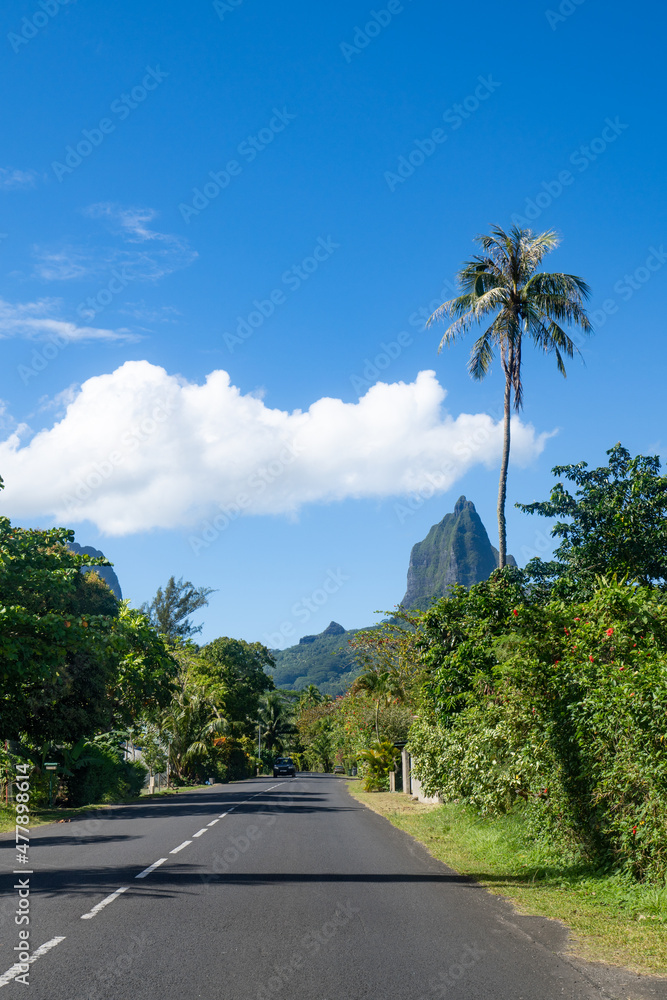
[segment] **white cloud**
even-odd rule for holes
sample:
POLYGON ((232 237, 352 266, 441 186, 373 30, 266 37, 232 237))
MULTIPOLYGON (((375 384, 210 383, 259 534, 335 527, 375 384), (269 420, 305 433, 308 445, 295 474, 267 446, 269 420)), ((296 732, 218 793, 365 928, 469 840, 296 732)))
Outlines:
POLYGON ((178 318, 181 314, 179 310, 172 306, 148 307, 144 299, 134 302, 127 302, 124 307, 118 310, 120 314, 131 316, 132 318, 144 323, 174 323, 178 322, 178 318))
POLYGON ((129 242, 143 242, 150 240, 172 241, 178 238, 173 236, 148 229, 146 224, 154 219, 158 214, 156 210, 145 207, 124 207, 115 203, 102 202, 88 206, 83 213, 91 218, 107 220, 112 230, 120 234, 129 242))
POLYGON ((0 188, 10 190, 34 187, 38 176, 37 172, 31 169, 27 170, 0 167, 0 188))
POLYGON ((148 228, 147 224, 156 217, 157 212, 151 208, 125 207, 109 203, 100 203, 89 206, 84 212, 87 217, 105 222, 108 229, 121 240, 121 246, 90 246, 82 244, 67 243, 52 247, 33 246, 33 254, 36 260, 35 276, 46 281, 68 281, 103 277, 114 268, 121 268, 130 280, 155 281, 175 271, 188 267, 198 257, 198 253, 191 248, 187 240, 177 235, 162 233, 148 228), (142 245, 140 249, 126 249, 127 244, 142 245))
MULTIPOLYGON (((431 371, 421 372, 413 383, 376 384, 355 404, 331 398, 318 399, 306 412, 271 409, 256 394, 242 394, 225 371, 213 371, 202 385, 190 383, 146 361, 134 361, 84 382, 68 403, 64 418, 23 444, 16 433, 0 444, 0 473, 6 482, 2 508, 14 519, 50 516, 66 524, 89 519, 107 534, 123 535, 155 528, 196 527, 230 504, 243 514, 295 514, 305 503, 394 496, 432 488, 435 479, 438 491, 446 491, 475 464, 497 465, 502 447, 502 427, 486 414, 460 414, 456 419, 442 410, 445 392, 431 371)), ((547 437, 515 418, 513 422, 513 461, 525 465, 540 455, 547 437)))
POLYGON ((0 339, 12 337, 20 337, 33 340, 54 339, 61 342, 94 341, 112 341, 135 342, 140 338, 126 328, 111 329, 99 327, 83 326, 67 320, 53 318, 52 314, 61 308, 61 303, 58 299, 47 298, 28 303, 10 303, 0 297, 0 339))

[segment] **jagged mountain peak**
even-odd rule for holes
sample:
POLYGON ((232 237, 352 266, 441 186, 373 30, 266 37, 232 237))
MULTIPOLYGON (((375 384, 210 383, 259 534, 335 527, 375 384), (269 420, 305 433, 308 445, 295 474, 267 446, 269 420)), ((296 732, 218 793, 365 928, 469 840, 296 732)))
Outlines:
MULTIPOLYGON (((491 544, 486 530, 473 503, 462 496, 456 502, 453 512, 446 514, 440 522, 432 526, 425 539, 413 546, 408 570, 407 591, 401 603, 407 608, 417 608, 423 610, 430 606, 433 600, 445 595, 452 586, 458 584, 468 587, 487 579, 498 564, 498 552, 491 544)), ((508 555, 507 564, 516 565, 514 558, 508 555)))

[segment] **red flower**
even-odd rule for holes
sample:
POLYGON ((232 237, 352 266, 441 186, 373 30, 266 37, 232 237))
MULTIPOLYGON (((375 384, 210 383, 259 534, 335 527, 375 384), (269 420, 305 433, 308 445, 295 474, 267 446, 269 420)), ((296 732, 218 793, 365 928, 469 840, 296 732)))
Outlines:
POLYGON ((573 620, 576 621, 580 621, 580 619, 581 618, 577 617, 573 620))
POLYGON ((635 835, 636 835, 637 827, 636 825, 635 825, 632 830, 632 834, 635 835))
POLYGON ((592 655, 589 655, 589 659, 592 664, 594 661, 594 659, 592 655))
POLYGON ((518 612, 515 608, 513 611, 513 615, 516 616, 518 615, 518 612))
POLYGON ((606 630, 606 634, 607 636, 611 636, 612 635, 614 631, 613 627, 611 627, 606 630))
POLYGON ((619 671, 623 671, 625 668, 624 666, 620 666, 619 669, 619 671))

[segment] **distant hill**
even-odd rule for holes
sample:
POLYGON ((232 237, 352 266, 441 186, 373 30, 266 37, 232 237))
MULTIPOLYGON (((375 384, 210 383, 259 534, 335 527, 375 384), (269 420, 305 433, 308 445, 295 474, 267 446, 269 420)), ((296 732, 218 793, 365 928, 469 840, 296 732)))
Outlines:
POLYGON ((271 672, 277 687, 297 690, 301 690, 312 684, 316 685, 323 694, 338 695, 345 691, 349 683, 360 671, 347 644, 349 640, 361 630, 345 630, 339 623, 332 622, 321 634, 302 637, 298 644, 283 650, 271 650, 277 666, 271 672))
MULTIPOLYGON (((499 553, 491 544, 484 526, 472 502, 461 496, 456 503, 453 513, 446 514, 442 521, 432 527, 424 540, 416 544, 412 549, 408 571, 407 590, 401 603, 405 608, 425 610, 432 604, 433 600, 445 595, 452 585, 459 584, 468 587, 487 579, 498 565, 499 553)), ((508 554, 507 561, 509 565, 516 565, 514 557, 508 554)))

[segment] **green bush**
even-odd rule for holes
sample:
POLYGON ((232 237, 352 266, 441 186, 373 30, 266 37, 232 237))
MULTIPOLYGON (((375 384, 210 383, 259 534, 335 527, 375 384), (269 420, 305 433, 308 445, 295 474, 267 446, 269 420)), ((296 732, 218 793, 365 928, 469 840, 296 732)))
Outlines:
POLYGON ((360 752, 359 757, 363 761, 364 791, 387 791, 389 787, 389 772, 395 768, 400 753, 390 741, 386 740, 379 743, 375 742, 371 747, 360 752))
POLYGON ((423 715, 411 730, 409 746, 417 775, 427 793, 461 800, 486 814, 508 811, 518 799, 526 803, 535 834, 562 845, 575 845, 586 859, 625 869, 640 879, 663 877, 667 870, 667 602, 660 591, 602 580, 590 599, 578 603, 555 601, 540 605, 521 587, 515 571, 503 571, 484 584, 440 602, 425 616, 424 659, 431 667, 425 686, 423 715))
POLYGON ((75 770, 65 781, 68 803, 73 806, 116 801, 123 798, 139 796, 148 771, 140 761, 125 761, 114 746, 91 744, 88 749, 90 758, 88 762, 75 770))

